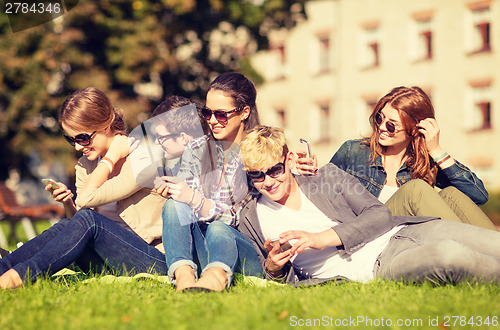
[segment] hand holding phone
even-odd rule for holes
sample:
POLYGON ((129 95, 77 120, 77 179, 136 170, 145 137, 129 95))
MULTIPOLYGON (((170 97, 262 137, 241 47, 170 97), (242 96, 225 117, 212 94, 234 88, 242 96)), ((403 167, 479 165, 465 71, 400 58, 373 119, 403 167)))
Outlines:
POLYGON ((74 206, 72 199, 74 196, 71 190, 67 189, 67 188, 63 183, 59 183, 54 180, 55 179, 48 178, 40 180, 45 184, 45 190, 51 192, 53 198, 57 201, 67 205, 72 205, 73 208, 74 206))
POLYGON ((300 138, 300 143, 305 143, 306 145, 306 153, 305 157, 307 158, 311 158, 311 152, 310 143, 306 140, 302 138, 300 138))
POLYGON ((306 144, 306 150, 297 152, 298 159, 296 159, 295 167, 297 171, 300 175, 317 175, 317 159, 315 155, 311 151, 310 143, 306 140, 301 137, 300 142, 306 144))
POLYGON ((60 187, 57 182, 53 179, 49 178, 46 178, 41 180, 46 186, 50 184, 52 185, 51 188, 53 190, 60 188, 60 187))
POLYGON ((274 248, 275 244, 280 244, 280 252, 284 252, 291 248, 292 246, 288 241, 282 244, 279 243, 280 238, 278 238, 274 240, 273 239, 271 243, 274 248))

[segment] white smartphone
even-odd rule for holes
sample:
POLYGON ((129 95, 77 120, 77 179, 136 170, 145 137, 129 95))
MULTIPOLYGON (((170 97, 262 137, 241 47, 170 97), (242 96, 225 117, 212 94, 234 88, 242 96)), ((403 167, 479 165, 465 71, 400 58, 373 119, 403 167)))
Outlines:
POLYGON ((306 158, 310 158, 312 154, 311 151, 310 143, 306 140, 302 138, 300 138, 300 143, 305 143, 306 145, 306 149, 307 155, 306 153, 306 158))
POLYGON ((41 180, 45 185, 52 184, 52 190, 58 189, 59 187, 59 186, 55 180, 50 178, 46 178, 41 180))

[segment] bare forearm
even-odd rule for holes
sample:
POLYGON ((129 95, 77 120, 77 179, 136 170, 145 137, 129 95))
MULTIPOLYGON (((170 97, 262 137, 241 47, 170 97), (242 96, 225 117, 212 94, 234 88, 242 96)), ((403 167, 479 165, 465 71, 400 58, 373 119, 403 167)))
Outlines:
POLYGON ((72 218, 77 211, 76 207, 73 201, 72 200, 65 203, 64 204, 65 214, 67 218, 72 218))

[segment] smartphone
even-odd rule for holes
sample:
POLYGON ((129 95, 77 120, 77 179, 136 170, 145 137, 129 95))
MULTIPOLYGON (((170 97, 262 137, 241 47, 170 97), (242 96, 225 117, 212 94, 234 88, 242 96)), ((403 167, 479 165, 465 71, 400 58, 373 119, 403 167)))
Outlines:
POLYGON ((306 140, 302 138, 300 138, 300 143, 305 143, 306 145, 306 149, 307 155, 306 153, 306 158, 310 158, 312 154, 311 151, 310 143, 306 140))
MULTIPOLYGON (((284 243, 282 243, 280 248, 280 252, 284 252, 291 248, 292 246, 288 241, 284 243)), ((279 238, 274 240, 270 243, 274 246, 275 244, 279 244, 279 238)))
POLYGON ((59 186, 56 181, 50 178, 45 178, 47 179, 43 179, 40 181, 46 185, 51 184, 52 184, 52 190, 58 189, 59 187, 59 186))

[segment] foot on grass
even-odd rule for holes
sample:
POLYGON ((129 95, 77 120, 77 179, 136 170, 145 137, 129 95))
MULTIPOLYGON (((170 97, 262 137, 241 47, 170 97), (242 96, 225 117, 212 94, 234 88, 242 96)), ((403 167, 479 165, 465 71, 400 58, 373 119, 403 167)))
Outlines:
POLYGON ((206 270, 196 284, 195 287, 205 288, 214 291, 223 291, 227 286, 228 278, 227 280, 227 275, 225 270, 219 267, 214 266, 206 270))
POLYGON ((18 272, 13 269, 10 269, 2 275, 0 277, 0 288, 5 289, 13 289, 18 287, 22 285, 23 283, 21 278, 18 273, 18 272))
POLYGON ((176 269, 174 274, 176 281, 176 287, 177 285, 176 291, 178 292, 183 290, 186 288, 195 286, 196 282, 196 277, 195 279, 194 271, 192 267, 188 265, 183 265, 176 269))

